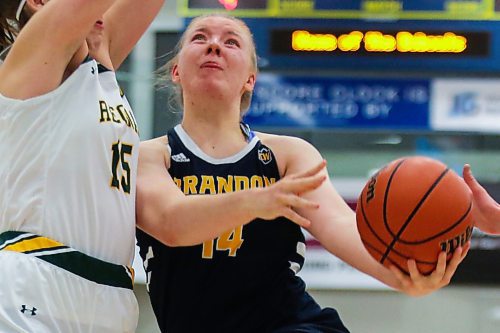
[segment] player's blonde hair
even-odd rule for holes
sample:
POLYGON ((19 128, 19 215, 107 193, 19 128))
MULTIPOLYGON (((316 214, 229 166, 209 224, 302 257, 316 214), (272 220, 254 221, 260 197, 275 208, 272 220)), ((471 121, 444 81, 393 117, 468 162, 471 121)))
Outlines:
MULTIPOLYGON (((252 33, 246 24, 242 20, 232 16, 220 13, 215 14, 209 14, 198 16, 192 20, 183 33, 173 51, 173 57, 164 65, 158 69, 158 79, 157 86, 161 87, 165 87, 173 91, 173 95, 170 100, 182 107, 183 105, 183 97, 182 88, 179 84, 175 84, 172 80, 171 74, 173 68, 178 62, 179 54, 186 41, 187 35, 196 23, 208 17, 220 17, 229 19, 237 23, 247 35, 248 39, 250 42, 250 54, 252 69, 256 74, 258 72, 256 48, 252 33)), ((252 91, 247 91, 242 94, 240 105, 240 115, 243 116, 248 110, 250 106, 253 93, 252 91)))

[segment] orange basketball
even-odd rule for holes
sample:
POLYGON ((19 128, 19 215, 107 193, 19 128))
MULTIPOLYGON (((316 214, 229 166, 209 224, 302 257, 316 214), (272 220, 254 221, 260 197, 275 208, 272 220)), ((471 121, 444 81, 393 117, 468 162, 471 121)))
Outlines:
POLYGON ((462 246, 471 238, 473 226, 471 214, 472 197, 469 189, 461 177, 441 162, 427 157, 415 156, 397 159, 386 165, 370 178, 359 196, 356 209, 357 226, 364 246, 375 259, 387 267, 392 263, 407 274, 407 260, 411 258, 416 260, 417 266, 422 274, 430 274, 435 268, 439 253, 446 250, 448 261, 457 247, 462 246))

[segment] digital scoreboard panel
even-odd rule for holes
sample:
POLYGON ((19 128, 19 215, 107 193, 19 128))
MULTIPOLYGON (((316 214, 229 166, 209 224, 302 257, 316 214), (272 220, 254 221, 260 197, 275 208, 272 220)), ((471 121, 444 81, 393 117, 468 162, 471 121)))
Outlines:
POLYGON ((276 54, 322 54, 326 55, 339 54, 352 54, 365 55, 374 54, 385 55, 389 54, 403 56, 416 55, 421 56, 425 55, 466 56, 485 57, 489 56, 489 42, 490 36, 489 32, 446 30, 439 31, 427 29, 423 31, 394 30, 362 29, 349 30, 327 29, 322 30, 302 29, 273 29, 270 36, 271 53, 276 54))
POLYGON ((488 74, 500 73, 500 0, 355 0, 180 0, 178 12, 188 20, 193 17, 204 14, 222 12, 244 19, 253 33, 260 59, 259 65, 261 69, 275 70, 297 68, 304 70, 317 69, 376 71, 415 71, 427 73, 433 76, 442 73, 466 73, 488 74))
POLYGON ((389 0, 181 0, 180 5, 180 13, 185 16, 190 17, 217 10, 223 11, 228 10, 232 11, 234 16, 261 18, 322 18, 365 19, 399 19, 412 20, 416 19, 431 20, 500 20, 500 0, 404 0, 399 1, 389 0))

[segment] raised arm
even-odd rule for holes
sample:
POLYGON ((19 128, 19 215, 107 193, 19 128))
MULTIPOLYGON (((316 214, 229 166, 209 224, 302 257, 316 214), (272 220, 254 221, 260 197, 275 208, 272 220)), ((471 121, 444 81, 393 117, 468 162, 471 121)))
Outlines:
POLYGON ((286 216, 297 224, 304 226, 309 225, 309 221, 295 212, 294 208, 306 211, 318 209, 318 205, 299 196, 316 188, 325 180, 323 171, 325 163, 321 160, 306 171, 283 179, 266 188, 258 188, 223 194, 211 195, 195 195, 187 196, 177 187, 168 173, 169 161, 166 136, 141 143, 137 183, 137 226, 162 242, 170 246, 183 246, 199 244, 206 240, 212 239, 231 229, 249 222, 256 218, 273 219, 279 216, 286 216))
MULTIPOLYGON (((413 260, 409 261, 408 267, 411 277, 406 276, 397 269, 389 270, 372 258, 362 243, 358 232, 354 213, 335 189, 328 178, 319 188, 306 194, 304 197, 309 200, 320 204, 320 210, 298 210, 298 213, 310 220, 311 224, 307 229, 328 251, 355 268, 375 278, 389 286, 413 296, 419 296, 427 294, 448 284, 458 265, 463 258, 461 249, 456 251, 452 259, 446 267, 446 256, 444 252, 440 255, 437 269, 429 276, 420 275, 413 260)), ((268 143, 277 155, 277 160, 282 162, 280 169, 290 172, 298 172, 308 168, 322 159, 320 153, 310 144, 300 139, 287 137, 271 137, 272 141, 268 143)), ((328 172, 324 169, 325 177, 328 172)))
POLYGON ((25 10, 36 12, 21 31, 4 63, 0 68, 0 93, 10 98, 25 99, 44 94, 55 89, 63 80, 65 70, 73 58, 78 65, 83 60, 87 52, 84 48, 85 38, 95 23, 114 2, 114 0, 51 0, 47 2, 39 0, 27 0, 25 10))
POLYGON ((106 13, 104 18, 105 30, 107 33, 109 53, 114 69, 117 70, 128 55, 154 19, 164 4, 166 0, 149 0, 145 1, 131 0, 117 0, 110 10, 106 13))
POLYGON ((500 205, 489 194, 486 190, 475 178, 472 173, 470 165, 466 164, 463 170, 463 178, 471 190, 473 195, 474 206, 473 211, 475 226, 485 233, 496 234, 500 234, 500 205))

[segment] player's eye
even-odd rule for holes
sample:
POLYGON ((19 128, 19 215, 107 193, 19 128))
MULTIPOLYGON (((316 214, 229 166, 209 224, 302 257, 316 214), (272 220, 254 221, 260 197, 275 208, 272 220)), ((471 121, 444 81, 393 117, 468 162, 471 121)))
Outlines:
POLYGON ((206 39, 205 35, 201 34, 202 33, 198 33, 196 34, 192 37, 191 41, 195 41, 206 40, 206 39))
POLYGON ((229 39, 226 41, 226 45, 227 44, 239 47, 240 45, 240 43, 235 39, 231 39, 233 38, 229 39))

